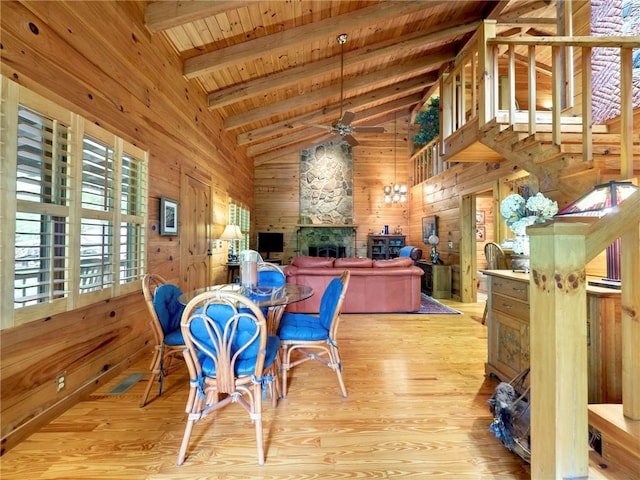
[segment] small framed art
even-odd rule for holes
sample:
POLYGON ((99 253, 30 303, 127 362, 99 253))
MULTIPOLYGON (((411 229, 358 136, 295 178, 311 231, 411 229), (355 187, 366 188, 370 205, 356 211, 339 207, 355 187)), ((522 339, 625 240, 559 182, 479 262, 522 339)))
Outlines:
POLYGON ((160 235, 165 236, 174 236, 178 235, 178 201, 167 197, 160 197, 160 235))
POLYGON ((428 245, 429 242, 429 238, 432 234, 437 236, 437 216, 431 216, 423 217, 422 220, 423 242, 428 245))

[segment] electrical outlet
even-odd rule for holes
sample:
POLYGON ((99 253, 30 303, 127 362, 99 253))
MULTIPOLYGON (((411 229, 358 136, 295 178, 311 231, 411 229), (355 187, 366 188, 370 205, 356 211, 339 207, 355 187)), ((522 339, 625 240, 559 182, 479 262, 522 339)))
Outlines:
POLYGON ((61 391, 65 386, 66 378, 66 372, 63 372, 57 375, 57 391, 61 391))
POLYGON ((454 245, 452 241, 449 241, 448 243, 448 247, 449 249, 453 249, 454 245))

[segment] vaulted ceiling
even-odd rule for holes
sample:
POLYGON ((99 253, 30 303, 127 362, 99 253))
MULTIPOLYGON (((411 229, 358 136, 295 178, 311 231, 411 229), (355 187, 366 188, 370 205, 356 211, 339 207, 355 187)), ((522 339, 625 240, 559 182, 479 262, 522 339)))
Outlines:
POLYGON ((338 136, 330 129, 345 111, 354 112, 355 137, 360 141, 376 133, 358 133, 358 126, 391 125, 396 117, 407 116, 421 107, 437 87, 438 73, 446 68, 469 40, 483 19, 496 19, 498 35, 555 35, 556 28, 556 0, 398 1, 311 1, 162 1, 149 3, 146 8, 146 25, 151 32, 166 36, 182 62, 184 76, 198 83, 208 96, 208 109, 217 111, 224 120, 224 128, 236 136, 238 145, 246 147, 248 156, 261 163, 338 136), (347 41, 342 46, 336 39, 342 32, 348 35, 347 41))

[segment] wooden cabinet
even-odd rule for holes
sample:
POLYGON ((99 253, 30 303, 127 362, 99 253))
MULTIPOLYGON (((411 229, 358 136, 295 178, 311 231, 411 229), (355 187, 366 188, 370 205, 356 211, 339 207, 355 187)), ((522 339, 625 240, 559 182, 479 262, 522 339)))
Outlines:
POLYGON ((424 270, 424 274, 422 277, 422 292, 434 298, 447 299, 451 298, 451 265, 433 264, 424 260, 419 260, 416 264, 424 270))
MULTIPOLYGON (((494 270, 485 272, 488 280, 488 357, 484 372, 497 376, 502 381, 509 381, 530 364, 529 352, 530 342, 529 331, 530 319, 528 274, 494 270)), ((589 403, 620 403, 622 399, 621 385, 620 296, 618 291, 595 287, 588 287, 587 292, 588 375, 589 403)))
POLYGON ((368 235, 368 252, 367 256, 375 260, 384 259, 388 259, 397 257, 401 248, 405 247, 405 236, 401 235, 368 235))

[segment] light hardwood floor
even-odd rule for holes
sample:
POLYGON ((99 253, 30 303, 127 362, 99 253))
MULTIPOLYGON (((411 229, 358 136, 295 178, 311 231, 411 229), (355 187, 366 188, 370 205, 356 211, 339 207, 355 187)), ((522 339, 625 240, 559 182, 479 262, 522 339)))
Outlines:
POLYGON ((176 459, 185 424, 186 370, 180 369, 167 377, 164 394, 141 410, 138 406, 146 378, 122 395, 105 394, 130 374, 147 370, 148 357, 137 364, 0 458, 1 479, 232 479, 441 478, 456 479, 529 479, 529 466, 505 448, 487 428, 492 420, 487 403, 496 382, 483 376, 486 353, 486 327, 479 323, 485 303, 461 304, 446 301, 464 315, 343 315, 339 338, 349 398, 341 397, 335 374, 313 361, 292 370, 288 398, 281 400, 275 410, 264 401, 264 430, 266 465, 258 467, 254 430, 244 410, 235 404, 195 425, 185 464, 177 468, 176 459))

